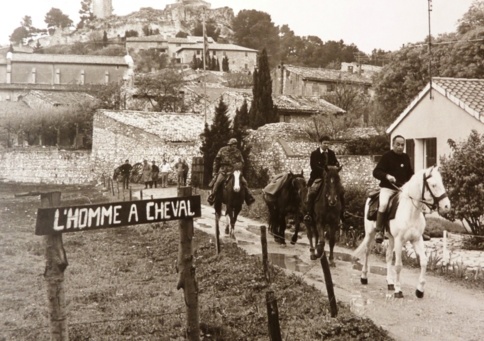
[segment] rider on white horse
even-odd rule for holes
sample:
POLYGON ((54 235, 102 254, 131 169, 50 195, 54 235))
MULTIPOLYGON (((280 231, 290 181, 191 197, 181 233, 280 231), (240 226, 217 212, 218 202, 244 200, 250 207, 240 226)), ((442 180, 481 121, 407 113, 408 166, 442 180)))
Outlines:
MULTIPOLYGON (((217 192, 220 185, 234 170, 237 165, 240 171, 243 167, 244 161, 241 151, 237 148, 237 141, 234 137, 228 141, 228 145, 221 148, 218 152, 214 160, 213 167, 213 178, 209 186, 213 186, 212 192, 206 201, 212 206, 215 201, 215 195, 217 192)), ((245 201, 247 205, 251 205, 255 200, 248 187, 246 179, 241 175, 240 181, 245 188, 245 201)))
POLYGON ((397 192, 399 187, 403 186, 410 179, 414 173, 409 156, 404 152, 405 142, 405 137, 398 135, 392 139, 392 149, 384 154, 373 171, 373 176, 380 181, 379 209, 377 214, 375 242, 382 243, 384 238, 383 228, 385 221, 385 213, 387 209, 390 198, 397 192))

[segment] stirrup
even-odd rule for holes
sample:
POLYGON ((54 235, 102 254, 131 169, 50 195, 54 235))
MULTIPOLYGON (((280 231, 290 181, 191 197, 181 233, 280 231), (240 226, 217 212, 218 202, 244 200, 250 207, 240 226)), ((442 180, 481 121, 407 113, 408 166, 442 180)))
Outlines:
POLYGON ((215 201, 215 196, 214 194, 210 194, 207 199, 207 202, 211 205, 213 205, 215 201))
POLYGON ((247 197, 246 204, 249 206, 255 202, 255 198, 253 197, 249 197, 248 199, 247 197))
POLYGON ((381 244, 383 242, 384 238, 383 233, 379 231, 377 231, 375 237, 375 241, 376 243, 381 244))
POLYGON ((309 213, 305 215, 303 219, 303 221, 308 223, 312 222, 312 218, 310 214, 309 213))

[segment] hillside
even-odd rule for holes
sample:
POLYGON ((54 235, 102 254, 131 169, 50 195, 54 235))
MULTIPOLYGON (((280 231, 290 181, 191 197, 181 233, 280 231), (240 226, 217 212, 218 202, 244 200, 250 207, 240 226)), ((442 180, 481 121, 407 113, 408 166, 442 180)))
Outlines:
MULTIPOLYGON (((147 27, 154 31, 158 30, 163 35, 170 37, 174 37, 179 32, 191 33, 195 27, 202 19, 203 7, 181 4, 177 4, 167 5, 164 10, 151 8, 142 8, 138 11, 125 16, 118 16, 114 15, 105 19, 95 19, 83 28, 73 31, 66 29, 62 30, 58 29, 53 35, 40 38, 39 43, 44 47, 66 44, 73 44, 77 42, 88 42, 102 39, 105 30, 109 39, 123 38, 126 31, 134 31, 138 32, 139 36, 143 36, 143 27, 147 27)), ((234 17, 234 13, 232 9, 228 7, 213 9, 205 9, 205 15, 206 21, 213 21, 220 31, 220 37, 229 40, 232 34, 231 23, 234 17)), ((31 43, 35 45, 36 41, 31 43)))

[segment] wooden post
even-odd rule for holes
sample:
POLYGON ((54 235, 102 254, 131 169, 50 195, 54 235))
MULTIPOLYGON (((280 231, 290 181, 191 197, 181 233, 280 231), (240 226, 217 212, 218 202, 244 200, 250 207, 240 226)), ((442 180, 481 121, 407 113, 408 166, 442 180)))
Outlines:
POLYGON ((130 185, 129 190, 129 201, 132 201, 132 189, 130 185))
POLYGON ((143 190, 140 190, 140 200, 143 200, 143 190))
POLYGON ((334 292, 332 278, 328 261, 325 253, 323 250, 323 253, 320 259, 320 262, 323 270, 328 297, 330 305, 331 315, 331 317, 336 317, 338 312, 337 304, 334 292))
POLYGON ((268 258, 267 243, 266 226, 262 225, 261 227, 260 225, 261 235, 262 255, 262 259, 264 274, 267 282, 270 283, 270 276, 268 264, 268 258))
POLYGON ((120 194, 119 183, 120 182, 116 181, 117 187, 116 185, 117 189, 117 198, 119 199, 120 198, 120 194))
POLYGON ((115 194, 114 187, 114 183, 112 178, 110 178, 110 181, 109 179, 111 186, 112 196, 116 195, 115 194))
POLYGON ((220 254, 221 250, 220 243, 220 233, 219 224, 215 224, 215 237, 216 253, 217 255, 220 254))
MULTIPOLYGON (((63 285, 64 279, 64 272, 68 263, 62 240, 62 234, 44 236, 46 250, 45 254, 46 260, 46 266, 44 274, 44 278, 47 284, 48 309, 50 321, 51 340, 56 341, 69 341, 68 328, 64 289, 63 285)), ((60 206, 60 202, 61 192, 41 193, 41 207, 43 208, 60 206)))
MULTIPOLYGON (((200 339, 199 315, 198 302, 198 286, 195 275, 195 267, 193 263, 194 258, 193 254, 192 243, 194 233, 193 218, 188 219, 183 219, 179 221, 180 242, 177 265, 178 267, 179 278, 177 286, 177 291, 183 287, 186 307, 186 339, 192 341, 199 341, 200 339)), ((182 187, 178 188, 178 197, 190 196, 193 193, 191 187, 182 187)))
POLYGON ((270 290, 266 292, 266 302, 267 308, 268 322, 270 341, 282 341, 279 322, 278 313, 277 301, 273 292, 274 291, 270 290))

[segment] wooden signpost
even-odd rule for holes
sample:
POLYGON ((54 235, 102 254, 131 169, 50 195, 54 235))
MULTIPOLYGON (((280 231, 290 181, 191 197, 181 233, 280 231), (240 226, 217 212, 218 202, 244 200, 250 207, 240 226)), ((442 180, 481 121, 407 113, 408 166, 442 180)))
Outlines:
POLYGON ((37 193, 22 194, 17 196, 36 195, 41 195, 41 208, 38 209, 35 230, 35 234, 44 236, 46 248, 46 267, 44 277, 47 283, 51 336, 51 340, 58 341, 68 341, 68 326, 64 290, 63 286, 64 278, 64 271, 68 264, 62 241, 62 234, 66 233, 106 228, 113 228, 134 225, 161 222, 173 220, 180 220, 180 252, 179 256, 180 278, 177 288, 183 288, 185 292, 185 300, 187 304, 187 336, 189 340, 199 341, 198 293, 193 262, 192 242, 193 234, 193 218, 201 216, 201 201, 200 196, 191 196, 191 188, 184 188, 179 190, 178 197, 124 202, 107 203, 78 206, 60 207, 60 192, 37 193))

